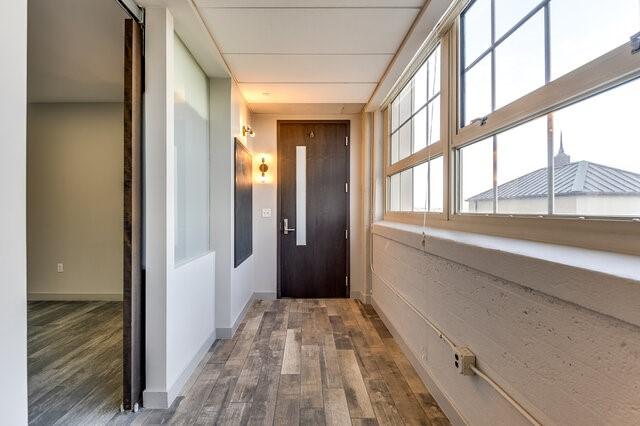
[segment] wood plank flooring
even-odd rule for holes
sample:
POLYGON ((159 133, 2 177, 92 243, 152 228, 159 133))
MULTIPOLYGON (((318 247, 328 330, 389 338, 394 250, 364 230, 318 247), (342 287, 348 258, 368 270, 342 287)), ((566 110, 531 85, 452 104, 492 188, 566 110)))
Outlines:
POLYGON ((70 424, 105 424, 115 415, 122 401, 122 304, 118 302, 28 302, 28 377, 29 423, 35 425, 70 424))
POLYGON ((255 302, 232 340, 217 340, 204 358, 174 405, 168 410, 142 410, 135 414, 119 414, 113 417, 111 424, 146 424, 303 425, 347 425, 351 424, 384 425, 448 425, 448 421, 372 307, 350 299, 284 299, 255 302))

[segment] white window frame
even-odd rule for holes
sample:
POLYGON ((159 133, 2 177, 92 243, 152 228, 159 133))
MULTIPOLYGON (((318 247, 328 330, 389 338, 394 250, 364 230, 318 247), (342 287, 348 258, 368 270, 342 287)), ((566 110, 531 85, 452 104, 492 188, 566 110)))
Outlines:
MULTIPOLYGON (((460 37, 461 13, 470 2, 466 0, 454 2, 446 16, 423 46, 422 51, 431 53, 436 45, 441 44, 441 141, 391 165, 389 160, 390 130, 390 101, 383 106, 385 115, 384 142, 384 172, 385 220, 457 230, 631 254, 640 255, 640 221, 636 218, 610 217, 592 217, 560 215, 528 215, 461 213, 457 208, 459 176, 455 161, 459 149, 573 104, 640 77, 640 53, 632 54, 632 41, 628 42, 583 65, 487 115, 483 120, 461 127, 461 83, 458 68, 461 64, 460 37), (439 155, 444 156, 444 213, 389 212, 388 188, 391 175, 419 164, 439 155)), ((406 82, 418 67, 409 67, 413 71, 403 77, 406 82)), ((542 1, 534 10, 538 10, 548 2, 542 1)))
MULTIPOLYGON (((421 61, 406 83, 402 86, 393 100, 397 97, 407 84, 412 84, 415 73, 438 48, 440 49, 440 89, 438 94, 431 97, 422 108, 426 108, 438 95, 440 104, 440 136, 438 141, 392 164, 391 163, 391 107, 392 101, 385 110, 384 145, 384 171, 385 183, 384 187, 385 197, 385 219, 416 223, 423 220, 425 214, 433 220, 444 220, 448 214, 448 203, 443 199, 443 212, 428 212, 429 204, 426 212, 408 212, 392 211, 389 197, 391 176, 413 168, 441 156, 444 157, 443 178, 443 194, 447 194, 448 153, 446 141, 449 127, 448 118, 449 114, 445 112, 444 108, 448 108, 448 70, 445 66, 444 56, 448 53, 448 46, 445 46, 445 40, 436 39, 425 51, 429 53, 421 56, 421 61)), ((420 110, 416 110, 407 121, 411 120, 420 110)), ((427 204, 430 198, 429 189, 427 189, 427 204)), ((412 132, 412 148, 413 144, 413 130, 412 132)), ((399 125, 398 130, 403 126, 399 125)))

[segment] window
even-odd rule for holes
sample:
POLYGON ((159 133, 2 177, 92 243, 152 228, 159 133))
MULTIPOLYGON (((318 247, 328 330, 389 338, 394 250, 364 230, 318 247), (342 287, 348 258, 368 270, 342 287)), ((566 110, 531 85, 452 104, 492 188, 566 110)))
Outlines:
MULTIPOLYGON (((604 61, 596 66, 584 64, 625 43, 640 27, 640 3, 632 0, 616 0, 606 4, 595 1, 550 0, 538 1, 476 0, 461 15, 461 127, 479 128, 468 124, 480 117, 479 127, 483 127, 501 107, 511 119, 495 125, 495 130, 478 131, 463 129, 457 142, 457 213, 521 215, 624 216, 640 216, 640 189, 636 183, 640 175, 640 134, 626 124, 634 121, 634 114, 640 94, 638 80, 607 90, 607 86, 600 89, 594 84, 574 88, 558 97, 557 92, 574 87, 575 83, 610 73, 613 66, 604 61), (542 87, 548 92, 549 106, 536 109, 527 94, 542 87), (575 31, 577 27, 598 23, 611 31, 600 37, 600 31, 575 31), (474 133, 489 136, 469 145, 466 140, 478 139, 474 133), (576 78, 566 74, 576 70, 585 76, 576 78), (592 97, 583 100, 583 91, 593 91, 592 97), (536 118, 544 109, 556 111, 536 118), (571 105, 559 109, 553 103, 571 105), (555 79, 557 90, 549 88, 555 79)), ((546 101, 544 90, 536 96, 546 101)))
POLYGON ((446 17, 425 45, 439 45, 412 75, 411 81, 399 90, 387 109, 389 129, 386 141, 387 219, 422 223, 425 216, 431 225, 450 228, 640 254, 640 225, 640 130, 635 127, 640 96, 640 53, 632 53, 630 38, 640 31, 640 3, 636 0, 471 0, 458 16, 446 17))
POLYGON ((628 126, 634 120, 636 113, 632 106, 640 100, 640 78, 633 81, 481 141, 465 146, 458 150, 459 180, 460 184, 458 205, 460 213, 488 213, 509 214, 640 217, 640 131, 628 126))
POLYGON ((209 115, 209 101, 208 78, 176 35, 174 45, 174 94, 175 196, 175 263, 182 263, 209 251, 209 115))
POLYGON ((606 2, 591 0, 476 0, 470 4, 461 16, 461 73, 462 107, 460 113, 460 126, 465 126, 516 100, 542 86, 570 72, 592 60, 627 42, 630 36, 640 30, 640 6, 637 0, 614 0, 606 2))
POLYGON ((439 156, 407 170, 395 174, 390 177, 389 193, 390 203, 389 210, 399 212, 433 212, 437 213, 443 211, 443 157, 439 156))
POLYGON ((440 133, 440 50, 438 46, 392 103, 391 108, 391 136, 390 153, 391 165, 439 141, 440 133))
POLYGON ((393 101, 390 108, 389 162, 387 170, 388 182, 388 211, 397 212, 443 212, 443 186, 444 173, 442 152, 440 115, 441 93, 440 80, 441 68, 440 47, 437 46, 418 69, 412 78, 393 101))

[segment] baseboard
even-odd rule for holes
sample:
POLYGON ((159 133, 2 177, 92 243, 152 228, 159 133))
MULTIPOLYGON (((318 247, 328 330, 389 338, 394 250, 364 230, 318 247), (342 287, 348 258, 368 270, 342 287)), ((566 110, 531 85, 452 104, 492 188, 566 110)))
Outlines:
POLYGON ((243 319, 255 300, 273 300, 277 299, 277 293, 273 292, 254 292, 248 301, 245 305, 242 311, 238 316, 235 321, 232 327, 224 328, 216 328, 216 332, 217 338, 222 339, 229 339, 233 337, 243 319))
POLYGON ((165 409, 169 407, 168 400, 168 392, 164 391, 156 391, 144 390, 142 398, 143 400, 143 407, 147 409, 165 409))
POLYGON ((269 300, 273 300, 277 299, 277 293, 275 292, 254 292, 253 297, 254 295, 254 300, 256 299, 269 300))
POLYGON ((27 294, 27 301, 123 301, 123 293, 53 293, 31 292, 27 294))
POLYGON ((371 297, 366 294, 366 293, 360 291, 354 290, 356 291, 351 291, 350 298, 359 300, 363 303, 366 304, 370 304, 371 302, 371 297))
POLYGON ((168 391, 151 391, 147 390, 143 391, 143 406, 148 409, 167 409, 179 395, 185 385, 215 341, 217 335, 214 333, 207 338, 207 339, 168 391))
POLYGON ((404 340, 376 302, 374 298, 371 298, 371 303, 374 308, 385 325, 391 333, 401 349, 416 371, 442 410, 453 425, 467 425, 464 419, 452 403, 449 397, 444 393, 411 351, 404 340))

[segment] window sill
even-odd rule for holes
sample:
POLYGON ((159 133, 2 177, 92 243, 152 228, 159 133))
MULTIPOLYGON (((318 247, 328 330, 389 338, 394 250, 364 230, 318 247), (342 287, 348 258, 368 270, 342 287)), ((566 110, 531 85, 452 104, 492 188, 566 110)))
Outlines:
POLYGON ((563 300, 636 325, 640 327, 640 312, 637 308, 640 304, 640 257, 539 242, 442 229, 426 228, 426 248, 422 248, 423 230, 421 226, 384 221, 372 225, 372 233, 414 248, 452 261, 563 300))

